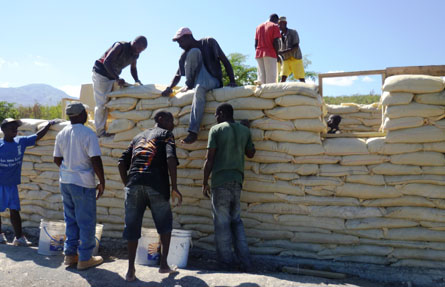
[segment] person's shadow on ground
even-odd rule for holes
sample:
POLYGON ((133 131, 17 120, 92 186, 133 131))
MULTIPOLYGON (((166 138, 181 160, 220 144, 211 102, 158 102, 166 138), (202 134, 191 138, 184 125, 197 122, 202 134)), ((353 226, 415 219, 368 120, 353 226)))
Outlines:
POLYGON ((36 264, 44 267, 51 268, 56 268, 60 267, 63 263, 64 258, 63 255, 48 256, 44 255, 37 254, 37 248, 33 247, 19 247, 10 244, 6 245, 1 245, 0 251, 5 253, 8 258, 15 261, 27 261, 32 260, 36 264))

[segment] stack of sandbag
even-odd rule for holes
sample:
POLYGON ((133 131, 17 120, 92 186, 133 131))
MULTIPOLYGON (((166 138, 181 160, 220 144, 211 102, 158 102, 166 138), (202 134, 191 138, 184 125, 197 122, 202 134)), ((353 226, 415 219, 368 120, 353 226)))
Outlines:
MULTIPOLYGON (((176 127, 173 132, 177 139, 177 152, 180 163, 178 167, 178 187, 184 198, 182 207, 173 208, 175 227, 193 231, 194 245, 203 248, 214 249, 214 235, 210 201, 202 196, 203 167, 206 151, 208 129, 215 124, 214 112, 219 103, 228 102, 234 104, 236 120, 248 118, 251 122, 251 132, 257 152, 254 158, 246 160, 244 183, 241 198, 241 216, 245 226, 249 246, 252 253, 371 263, 442 268, 445 251, 445 141, 442 137, 444 129, 439 120, 422 127, 433 128, 435 133, 409 133, 404 135, 404 141, 394 140, 394 133, 400 130, 388 130, 388 137, 364 139, 360 138, 329 138, 322 141, 319 134, 326 130, 322 103, 315 86, 301 83, 285 83, 217 89, 207 93, 206 112, 197 142, 190 145, 181 144, 179 139, 186 137, 193 92, 180 93, 170 98, 162 98, 159 93, 164 89, 153 86, 144 87, 145 92, 136 88, 120 90, 118 94, 110 94, 109 106, 114 118, 108 126, 119 131, 113 136, 100 139, 107 183, 104 197, 98 200, 98 222, 104 224, 104 236, 120 237, 123 229, 124 197, 116 162, 132 139, 121 134, 136 128, 143 129, 154 126, 153 116, 158 109, 167 109, 175 115, 176 127)), ((21 193, 22 200, 27 200, 28 190, 35 191, 28 196, 45 196, 43 201, 57 193, 57 180, 52 170, 44 171, 39 163, 50 163, 53 148, 49 146, 36 146, 36 152, 29 148, 27 156, 29 163, 21 193)), ((59 204, 56 210, 52 205, 41 211, 46 217, 61 213, 59 204)), ((433 103, 417 103, 442 108, 441 94, 436 94, 433 103)), ((42 215, 37 213, 27 213, 26 221, 35 224, 42 215)), ((383 105, 384 112, 388 112, 390 120, 395 119, 391 106, 383 105)), ((144 226, 153 226, 149 211, 144 226)), ((406 132, 420 127, 399 129, 406 132)))
POLYGON ((333 105, 327 104, 326 106, 328 114, 325 118, 326 122, 330 115, 340 115, 342 118, 339 127, 342 133, 361 132, 378 132, 381 125, 382 118, 381 113, 381 108, 378 103, 366 104, 346 103, 342 103, 339 105, 333 105))

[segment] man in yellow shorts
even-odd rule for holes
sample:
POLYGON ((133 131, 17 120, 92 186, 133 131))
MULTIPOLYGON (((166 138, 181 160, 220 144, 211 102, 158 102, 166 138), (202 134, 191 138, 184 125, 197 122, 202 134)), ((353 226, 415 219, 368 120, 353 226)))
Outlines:
POLYGON ((294 78, 298 79, 302 82, 305 82, 305 75, 301 51, 299 45, 300 40, 297 31, 292 29, 287 29, 287 22, 286 17, 280 17, 278 23, 281 33, 281 37, 279 43, 279 53, 278 71, 281 78, 281 82, 285 82, 288 76, 293 74, 294 78))

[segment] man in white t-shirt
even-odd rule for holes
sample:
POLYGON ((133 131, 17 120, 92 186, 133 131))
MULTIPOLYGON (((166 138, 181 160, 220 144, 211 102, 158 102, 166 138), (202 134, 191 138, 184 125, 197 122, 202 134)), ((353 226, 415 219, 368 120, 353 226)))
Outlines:
POLYGON ((65 111, 72 123, 58 133, 55 143, 54 154, 54 161, 60 168, 60 175, 59 179, 64 209, 64 217, 66 224, 66 239, 64 247, 65 265, 77 265, 77 270, 83 270, 97 265, 103 262, 103 257, 91 255, 96 244, 95 239, 96 213, 96 200, 103 194, 105 186, 104 172, 101 157, 101 152, 96 134, 89 128, 84 125, 88 117, 83 104, 76 102, 68 105, 65 111), (100 181, 96 185, 95 173, 100 181))

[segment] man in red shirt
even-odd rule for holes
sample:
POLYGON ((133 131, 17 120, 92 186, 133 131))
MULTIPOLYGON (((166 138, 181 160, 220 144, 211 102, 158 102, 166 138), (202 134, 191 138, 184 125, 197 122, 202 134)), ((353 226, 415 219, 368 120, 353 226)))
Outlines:
POLYGON ((255 41, 255 45, 256 53, 255 57, 258 63, 257 78, 258 76, 257 82, 258 80, 261 84, 270 83, 275 83, 277 80, 277 58, 279 46, 279 40, 281 36, 279 27, 277 24, 279 19, 277 14, 272 14, 266 22, 261 24, 256 28, 255 41))

